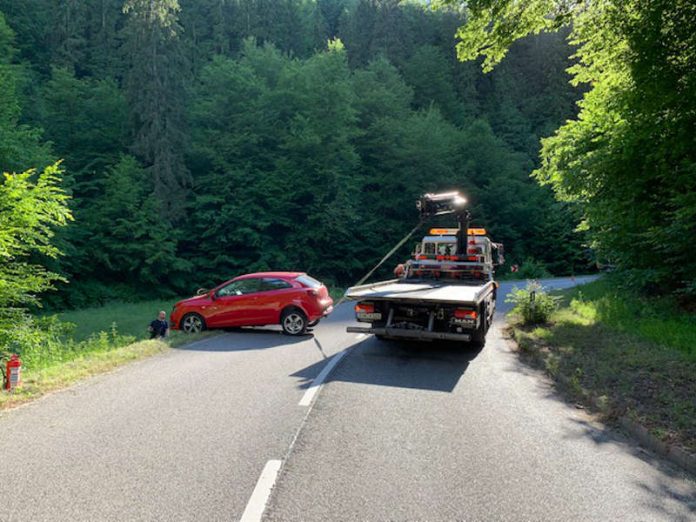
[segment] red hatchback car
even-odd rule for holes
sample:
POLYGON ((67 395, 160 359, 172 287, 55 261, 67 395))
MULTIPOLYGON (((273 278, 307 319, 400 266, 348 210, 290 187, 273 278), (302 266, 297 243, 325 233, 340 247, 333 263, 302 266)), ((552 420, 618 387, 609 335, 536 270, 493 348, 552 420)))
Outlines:
POLYGON ((280 324, 284 332, 290 335, 300 335, 333 310, 333 302, 325 285, 304 273, 298 272, 265 272, 239 276, 197 296, 180 301, 175 304, 170 316, 171 328, 189 333, 199 332, 207 328, 250 326, 262 326, 272 324, 280 324))

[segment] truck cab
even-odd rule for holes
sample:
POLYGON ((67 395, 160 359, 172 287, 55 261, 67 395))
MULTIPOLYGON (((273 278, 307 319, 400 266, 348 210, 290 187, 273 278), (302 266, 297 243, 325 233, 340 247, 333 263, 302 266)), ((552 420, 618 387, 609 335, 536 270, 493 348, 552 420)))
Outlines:
POLYGON ((469 279, 480 280, 493 280, 494 268, 494 251, 498 252, 498 263, 502 262, 502 245, 494 243, 487 237, 485 228, 469 228, 466 243, 466 252, 458 252, 458 240, 456 236, 457 229, 430 229, 430 235, 424 237, 421 243, 417 244, 411 260, 406 262, 402 274, 404 278, 447 278, 455 280, 469 279))

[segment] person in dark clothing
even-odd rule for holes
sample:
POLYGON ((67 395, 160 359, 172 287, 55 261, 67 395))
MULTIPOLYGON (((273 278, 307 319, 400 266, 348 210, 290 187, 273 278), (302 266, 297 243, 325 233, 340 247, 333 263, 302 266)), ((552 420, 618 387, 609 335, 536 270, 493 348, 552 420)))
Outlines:
POLYGON ((158 338, 163 338, 167 336, 168 331, 169 327, 168 323, 166 319, 166 311, 159 311, 158 318, 152 321, 149 326, 150 336, 151 339, 158 338))

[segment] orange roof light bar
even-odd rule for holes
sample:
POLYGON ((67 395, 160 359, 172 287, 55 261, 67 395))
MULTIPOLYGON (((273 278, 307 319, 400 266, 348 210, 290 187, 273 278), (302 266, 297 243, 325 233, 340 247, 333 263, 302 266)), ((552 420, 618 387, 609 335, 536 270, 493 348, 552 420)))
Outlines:
MULTIPOLYGON (((431 228, 430 231, 430 235, 456 235, 458 231, 457 229, 443 228, 431 228)), ((486 235, 487 233, 484 228, 468 228, 468 235, 472 235, 477 236, 486 235)))
POLYGON ((433 235, 456 235, 458 231, 457 229, 441 228, 434 228, 430 229, 430 234, 433 235))

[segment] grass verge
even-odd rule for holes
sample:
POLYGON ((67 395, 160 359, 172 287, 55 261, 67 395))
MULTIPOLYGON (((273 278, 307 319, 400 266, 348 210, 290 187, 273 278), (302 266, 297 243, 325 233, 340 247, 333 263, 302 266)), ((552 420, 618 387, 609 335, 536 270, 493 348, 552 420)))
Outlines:
POLYGON ((126 363, 166 351, 169 347, 183 345, 216 334, 212 331, 196 335, 187 335, 180 332, 173 332, 164 340, 145 340, 149 336, 147 326, 159 310, 170 310, 173 301, 154 300, 137 303, 112 303, 104 306, 62 313, 56 317, 44 316, 36 321, 35 330, 27 329, 25 336, 16 336, 20 341, 18 349, 23 361, 22 386, 10 393, 0 391, 0 410, 10 408, 29 401, 53 391, 67 387, 86 377, 110 371, 126 363))
POLYGON ((633 296, 624 294, 604 280, 563 292, 562 305, 551 317, 549 324, 538 326, 524 326, 514 314, 510 316, 510 328, 524 360, 543 369, 557 381, 559 389, 571 399, 599 412, 608 421, 625 416, 644 426, 656 437, 666 443, 678 446, 692 454, 696 453, 696 350, 696 323, 693 317, 677 312, 663 303, 635 300, 633 296))
POLYGON ((186 335, 175 332, 166 341, 160 340, 143 340, 106 350, 88 351, 77 355, 71 360, 56 363, 45 367, 23 371, 22 378, 22 386, 9 393, 4 391, 0 392, 0 410, 12 408, 40 397, 48 393, 68 387, 85 378, 111 371, 127 363, 167 351, 172 347, 190 343, 207 337, 214 336, 215 332, 205 332, 195 335, 186 335))
POLYGON ((134 303, 113 302, 107 305, 59 313, 58 317, 60 321, 69 322, 76 326, 71 336, 77 341, 82 341, 101 331, 111 332, 113 324, 120 335, 132 336, 136 339, 144 339, 148 337, 147 328, 150 322, 155 319, 159 310, 164 310, 169 314, 174 303, 180 299, 151 300, 134 303))

